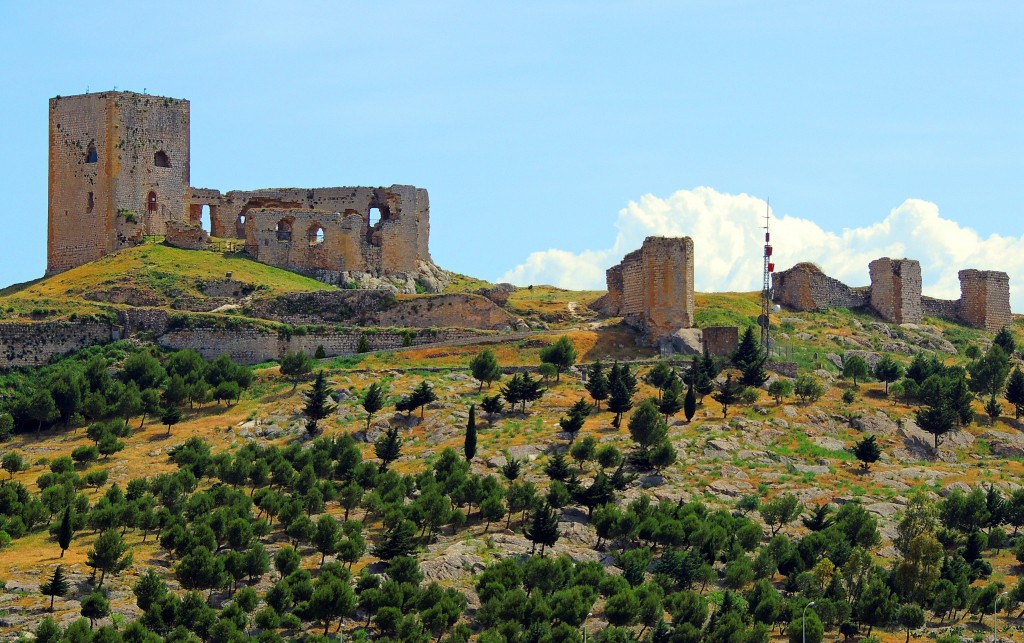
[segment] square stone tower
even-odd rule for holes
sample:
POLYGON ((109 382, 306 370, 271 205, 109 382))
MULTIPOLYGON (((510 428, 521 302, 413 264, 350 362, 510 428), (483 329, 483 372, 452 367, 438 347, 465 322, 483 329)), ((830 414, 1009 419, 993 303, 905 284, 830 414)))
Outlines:
POLYGON ((1009 278, 1006 272, 966 269, 958 272, 961 288, 961 297, 959 303, 959 315, 962 321, 974 327, 984 329, 991 332, 995 332, 1012 323, 1012 315, 1009 300, 1009 278))
POLYGON ((61 272, 141 241, 144 234, 163 235, 167 221, 186 221, 188 213, 190 146, 189 101, 129 92, 104 92, 93 94, 51 98, 49 104, 49 141, 48 274, 61 272))
POLYGON ((920 323, 923 315, 921 303, 922 289, 921 267, 919 261, 908 259, 892 259, 884 257, 873 261, 869 265, 871 284, 870 306, 887 322, 900 324, 905 323, 920 323))

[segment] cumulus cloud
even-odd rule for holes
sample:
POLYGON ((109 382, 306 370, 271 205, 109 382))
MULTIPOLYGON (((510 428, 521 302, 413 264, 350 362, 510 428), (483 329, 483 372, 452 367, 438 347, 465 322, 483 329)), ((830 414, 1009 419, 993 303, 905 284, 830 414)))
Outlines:
MULTIPOLYGON (((575 253, 558 249, 533 252, 525 261, 505 273, 500 280, 522 285, 545 283, 571 289, 604 289, 604 270, 618 262, 627 253, 639 247, 646 236, 691 236, 695 244, 695 286, 698 291, 749 291, 761 289, 763 227, 766 202, 746 194, 724 194, 706 186, 690 190, 680 190, 664 199, 648 194, 622 208, 614 225, 616 232, 612 247, 575 253)), ((924 294, 953 300, 959 296, 958 269, 969 268, 1006 271, 1010 276, 1012 309, 1024 312, 1024 239, 994 234, 986 238, 952 220, 941 218, 937 204, 910 198, 891 211, 880 221, 836 232, 828 231, 809 219, 771 213, 775 268, 782 271, 801 261, 815 262, 829 275, 853 286, 869 284, 867 264, 878 257, 911 258, 921 262, 924 294)))

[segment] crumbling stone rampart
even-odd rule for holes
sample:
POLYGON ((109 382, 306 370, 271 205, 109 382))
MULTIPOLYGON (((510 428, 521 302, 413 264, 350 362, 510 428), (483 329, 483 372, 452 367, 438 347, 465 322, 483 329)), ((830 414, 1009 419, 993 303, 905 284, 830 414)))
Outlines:
POLYGON ((654 343, 680 329, 693 327, 694 314, 694 246, 691 238, 647 237, 640 248, 626 255, 620 264, 606 271, 608 293, 591 306, 597 311, 612 316, 622 315, 625 323, 639 330, 647 343, 654 343))
POLYGON ((375 290, 345 290, 302 293, 290 293, 270 299, 254 302, 247 311, 252 316, 293 324, 339 323, 363 326, 414 328, 442 328, 453 327, 489 330, 510 330, 518 327, 523 323, 483 296, 471 294, 430 295, 399 299, 387 291, 375 290))
POLYGON ((896 260, 885 257, 872 261, 869 265, 871 285, 870 305, 883 319, 891 323, 920 323, 923 314, 921 302, 922 281, 920 264, 917 260, 904 259, 896 260))
POLYGON ((839 281, 826 275, 814 264, 805 262, 797 264, 788 270, 772 274, 775 301, 794 310, 813 311, 841 307, 854 309, 864 307, 868 302, 867 293, 851 288, 839 281))
POLYGON ((711 355, 717 357, 726 357, 731 356, 738 346, 739 340, 739 329, 736 327, 707 327, 702 330, 702 336, 703 348, 711 355))
POLYGON ((24 367, 45 365, 54 356, 67 354, 85 348, 90 345, 109 342, 115 337, 116 327, 108 323, 96 321, 67 321, 26 323, 14 322, 0 323, 0 368, 24 367))
POLYGON ((796 310, 822 310, 835 307, 868 308, 890 323, 919 323, 924 315, 936 316, 994 332, 1013 322, 1009 299, 1009 276, 1004 272, 969 269, 960 271, 961 297, 954 301, 921 296, 921 274, 919 262, 908 259, 881 258, 870 263, 871 286, 863 288, 852 288, 824 274, 818 267, 808 263, 801 263, 788 270, 773 274, 774 301, 796 310))

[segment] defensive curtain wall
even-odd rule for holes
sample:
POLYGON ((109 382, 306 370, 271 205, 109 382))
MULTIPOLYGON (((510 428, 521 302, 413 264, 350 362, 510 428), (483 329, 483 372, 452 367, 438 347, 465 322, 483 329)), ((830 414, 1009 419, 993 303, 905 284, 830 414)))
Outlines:
POLYGON ((384 188, 357 187, 293 188, 226 192, 190 187, 190 124, 189 101, 127 92, 104 93, 52 98, 50 102, 48 274, 58 273, 143 241, 143 235, 166 235, 169 242, 190 249, 206 247, 207 237, 198 229, 205 207, 210 212, 210 236, 243 239, 245 250, 260 262, 304 273, 331 283, 383 286, 414 292, 417 286, 435 293, 447 286, 447 275, 433 264, 429 252, 429 200, 426 190, 400 184, 384 188))
POLYGON ((958 271, 962 294, 958 300, 942 300, 921 296, 921 265, 917 260, 881 258, 869 264, 871 286, 852 288, 826 275, 814 264, 800 263, 787 270, 773 274, 774 301, 792 309, 807 311, 840 307, 871 310, 890 323, 919 323, 926 314, 994 332, 1011 323, 1012 315, 1009 300, 1009 276, 1002 272, 969 269, 958 271))
POLYGON ((368 328, 350 327, 346 328, 316 327, 310 331, 289 332, 242 322, 225 328, 221 320, 198 316, 179 326, 179 318, 168 318, 164 309, 126 309, 113 321, 0 322, 0 368, 42 366, 54 357, 70 353, 90 346, 128 337, 143 336, 171 349, 194 349, 209 360, 225 353, 238 363, 251 364, 280 358, 285 352, 300 350, 312 355, 322 345, 327 357, 356 354, 360 339, 365 337, 369 350, 388 350, 408 346, 426 346, 488 335, 486 331, 464 328, 420 329, 368 328))

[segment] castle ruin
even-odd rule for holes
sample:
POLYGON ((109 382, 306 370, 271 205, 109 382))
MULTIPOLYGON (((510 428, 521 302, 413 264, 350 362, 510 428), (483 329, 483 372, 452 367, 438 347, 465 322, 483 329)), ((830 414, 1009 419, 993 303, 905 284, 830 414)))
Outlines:
POLYGON ((645 342, 652 343, 682 328, 691 328, 694 323, 694 246, 692 238, 647 237, 640 248, 626 255, 620 264, 606 270, 607 293, 592 305, 593 309, 610 316, 622 316, 626 324, 638 330, 645 342))
POLYGON ((924 315, 940 317, 993 332, 1013 322, 1009 299, 1009 276, 1004 272, 968 269, 958 272, 962 293, 958 300, 943 300, 922 296, 921 268, 918 261, 909 259, 891 259, 887 257, 870 262, 869 269, 871 284, 866 287, 852 288, 826 275, 814 264, 800 263, 787 270, 773 274, 774 301, 794 310, 809 311, 840 307, 870 310, 889 323, 920 323, 924 315))
POLYGON ((186 100, 117 91, 50 99, 49 128, 49 226, 47 274, 58 273, 142 242, 145 235, 165 235, 168 243, 195 250, 209 245, 209 237, 244 240, 245 251, 258 261, 312 276, 328 283, 396 286, 399 291, 414 292, 417 285, 434 292, 444 289, 448 276, 432 263, 429 252, 429 202, 427 191, 413 186, 298 188, 222 192, 190 186, 190 103, 186 100), (200 228, 204 207, 209 210, 210 228, 208 237, 200 228))

